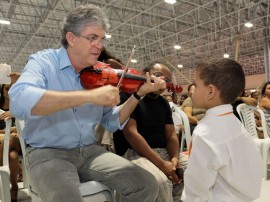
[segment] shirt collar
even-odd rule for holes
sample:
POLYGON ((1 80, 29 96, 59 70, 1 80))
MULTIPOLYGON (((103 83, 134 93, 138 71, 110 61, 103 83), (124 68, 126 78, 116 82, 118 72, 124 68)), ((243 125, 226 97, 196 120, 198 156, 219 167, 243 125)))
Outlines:
POLYGON ((207 110, 206 113, 205 117, 213 117, 220 116, 224 114, 226 114, 230 112, 234 112, 233 111, 232 105, 228 104, 223 104, 225 105, 220 105, 207 110))
POLYGON ((59 69, 61 70, 68 67, 72 67, 72 65, 68 56, 66 48, 62 47, 61 47, 59 52, 60 62, 59 69))

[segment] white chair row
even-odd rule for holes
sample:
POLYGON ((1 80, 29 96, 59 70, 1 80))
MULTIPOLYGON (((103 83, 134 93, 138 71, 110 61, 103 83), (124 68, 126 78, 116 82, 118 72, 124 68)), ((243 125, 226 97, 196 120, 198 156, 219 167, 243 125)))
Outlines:
POLYGON ((255 142, 258 146, 260 150, 263 159, 264 165, 264 179, 267 180, 268 169, 268 165, 270 157, 270 140, 268 132, 267 124, 265 118, 264 112, 260 109, 256 107, 250 106, 243 103, 244 104, 239 104, 237 107, 237 111, 239 115, 242 122, 249 133, 254 139, 255 142), (257 131, 257 127, 255 119, 256 118, 254 112, 260 115, 261 122, 262 126, 258 129, 262 130, 264 137, 264 139, 259 139, 257 131))
MULTIPOLYGON (((11 201, 10 190, 10 184, 9 177, 10 173, 9 168, 9 162, 8 158, 9 154, 9 144, 10 132, 12 121, 10 118, 9 120, 5 120, 6 127, 5 132, 5 137, 9 137, 4 139, 4 143, 3 160, 3 166, 0 167, 0 178, 1 176, 0 183, 1 184, 0 191, 1 201, 3 202, 7 202, 11 201)), ((0 114, 4 113, 4 111, 2 110, 0 110, 0 114)))
MULTIPOLYGON (((11 119, 6 121, 5 137, 4 139, 3 166, 0 167, 0 186, 1 202, 11 202, 10 192, 9 169, 9 164, 8 162, 9 150, 10 130, 11 128, 11 119)), ((113 202, 115 201, 114 196, 114 192, 108 187, 98 182, 94 181, 90 181, 83 183, 81 183, 80 190, 83 196, 85 202, 98 202, 102 201, 113 202)), ((37 193, 32 185, 31 180, 24 166, 24 162, 23 162, 23 168, 24 176, 23 174, 24 185, 26 189, 28 189, 27 193, 28 193, 32 200, 32 202, 40 202, 41 200, 37 193)), ((21 146, 23 156, 25 156, 25 144, 23 139, 21 133, 25 124, 24 121, 16 119, 16 126, 21 146)), ((23 157, 22 162, 25 161, 23 157)), ((0 113, 4 113, 1 110, 0 113)))

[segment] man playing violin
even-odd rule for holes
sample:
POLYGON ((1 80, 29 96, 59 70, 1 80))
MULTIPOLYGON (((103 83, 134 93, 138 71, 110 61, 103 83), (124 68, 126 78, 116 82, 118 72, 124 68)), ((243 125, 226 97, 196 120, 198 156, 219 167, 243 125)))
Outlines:
MULTIPOLYGON (((125 152, 124 157, 130 160, 134 163, 147 170, 153 174, 157 180, 159 187, 159 193, 156 201, 161 202, 167 202, 180 201, 183 188, 182 178, 177 175, 176 169, 178 168, 179 154, 179 142, 175 130, 170 107, 168 103, 160 94, 163 90, 160 90, 154 93, 149 93, 142 98, 132 114, 123 130, 125 139, 127 140, 129 149, 125 152)), ((150 64, 150 68, 145 69, 144 73, 148 72, 152 75, 162 78, 167 81, 171 81, 171 71, 165 65, 158 63, 150 64)), ((119 140, 119 132, 116 135, 115 141, 119 140)), ((116 146, 124 147, 122 139, 122 145, 116 144, 116 146)), ((125 94, 121 92, 121 98, 124 98, 125 94)), ((118 151, 122 148, 114 148, 118 151)))
POLYGON ((69 12, 64 22, 62 32, 62 47, 56 50, 50 49, 39 52, 30 56, 22 75, 9 91, 11 106, 10 110, 15 117, 25 120, 26 124, 22 134, 27 145, 26 154, 26 165, 33 183, 42 201, 58 202, 63 201, 84 201, 79 190, 80 181, 86 181, 93 180, 98 181, 121 193, 121 202, 148 202, 155 201, 158 190, 156 180, 152 174, 125 159, 107 151, 102 147, 95 145, 94 131, 96 124, 102 124, 107 130, 112 131, 123 128, 131 113, 137 105, 139 101, 136 97, 165 88, 165 82, 157 77, 151 77, 146 73, 147 82, 139 88, 137 93, 120 106, 116 107, 120 100, 118 88, 109 85, 90 90, 83 89, 79 76, 82 69, 89 66, 95 65, 104 44, 106 31, 108 27, 107 20, 100 8, 92 5, 80 6, 69 12))

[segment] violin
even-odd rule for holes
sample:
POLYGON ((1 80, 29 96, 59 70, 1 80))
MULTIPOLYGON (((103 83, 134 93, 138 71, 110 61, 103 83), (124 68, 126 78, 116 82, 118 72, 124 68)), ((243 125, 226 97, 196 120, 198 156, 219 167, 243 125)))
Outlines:
MULTIPOLYGON (((101 63, 103 62, 98 62, 96 65, 89 67, 84 68, 81 72, 80 74, 80 78, 82 86, 87 89, 92 89, 107 85, 117 86, 118 83, 124 71, 123 69, 115 69, 111 68, 109 64, 101 63)), ((127 72, 124 76, 124 78, 120 86, 120 91, 126 92, 129 93, 133 93, 137 92, 141 85, 143 85, 146 80, 146 77, 142 76, 141 74, 138 70, 131 68, 129 68, 127 72)), ((179 93, 183 91, 182 86, 178 85, 174 86, 174 84, 170 82, 166 82, 166 86, 168 91, 170 92, 179 93)))

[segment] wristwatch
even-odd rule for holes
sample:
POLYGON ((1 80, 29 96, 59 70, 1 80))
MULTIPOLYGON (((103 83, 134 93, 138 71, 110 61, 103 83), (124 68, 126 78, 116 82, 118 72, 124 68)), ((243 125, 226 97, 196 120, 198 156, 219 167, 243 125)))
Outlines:
POLYGON ((139 101, 144 97, 139 95, 138 95, 136 91, 134 94, 133 92, 133 96, 139 101))

